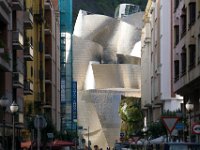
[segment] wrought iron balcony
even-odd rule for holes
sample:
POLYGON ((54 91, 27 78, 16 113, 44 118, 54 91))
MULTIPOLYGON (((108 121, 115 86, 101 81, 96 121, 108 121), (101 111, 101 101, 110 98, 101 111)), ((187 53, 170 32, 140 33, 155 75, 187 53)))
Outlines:
POLYGON ((18 31, 13 31, 13 45, 14 49, 19 50, 23 50, 24 40, 23 35, 18 31))
POLYGON ((33 93, 33 83, 31 81, 25 80, 24 83, 24 94, 27 95, 32 95, 33 93))
POLYGON ((15 10, 23 10, 24 5, 23 4, 23 0, 12 0, 12 9, 15 10))
POLYGON ((23 88, 24 86, 24 77, 22 73, 18 72, 13 72, 13 86, 16 87, 23 88))
POLYGON ((33 17, 32 13, 28 10, 29 11, 25 11, 24 14, 24 27, 27 29, 32 29, 33 27, 33 17))

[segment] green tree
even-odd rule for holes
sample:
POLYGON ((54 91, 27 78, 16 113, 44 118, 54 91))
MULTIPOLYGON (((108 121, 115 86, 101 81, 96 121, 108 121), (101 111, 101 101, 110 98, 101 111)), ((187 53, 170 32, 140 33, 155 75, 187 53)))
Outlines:
POLYGON ((143 127, 143 114, 141 110, 141 100, 140 98, 130 97, 123 97, 123 95, 120 104, 119 110, 119 114, 122 120, 121 128, 121 132, 125 132, 126 138, 127 138, 132 135, 132 134, 140 131, 143 127))

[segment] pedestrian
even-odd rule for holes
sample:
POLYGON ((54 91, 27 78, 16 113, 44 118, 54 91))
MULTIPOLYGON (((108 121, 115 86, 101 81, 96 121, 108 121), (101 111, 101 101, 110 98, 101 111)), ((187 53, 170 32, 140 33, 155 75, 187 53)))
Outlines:
POLYGON ((99 150, 98 145, 94 145, 94 150, 99 150))

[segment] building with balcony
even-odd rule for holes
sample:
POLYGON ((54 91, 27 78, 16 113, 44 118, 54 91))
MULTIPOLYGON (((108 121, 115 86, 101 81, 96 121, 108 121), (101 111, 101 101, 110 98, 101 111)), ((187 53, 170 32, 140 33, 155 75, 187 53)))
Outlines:
POLYGON ((60 130, 61 125, 60 124, 61 119, 60 118, 60 37, 60 23, 58 9, 58 1, 52 1, 46 0, 44 4, 45 8, 45 27, 44 25, 45 33, 45 97, 45 102, 43 107, 44 109, 44 113, 50 115, 48 116, 55 126, 57 130, 60 130))
POLYGON ((172 75, 171 73, 173 68, 171 61, 171 12, 168 10, 171 10, 171 1, 160 0, 152 1, 154 0, 149 0, 146 9, 144 17, 144 27, 142 33, 142 54, 141 58, 142 74, 142 92, 141 90, 142 98, 142 106, 148 122, 155 121, 159 119, 163 111, 171 110, 169 111, 175 111, 181 108, 182 98, 178 95, 175 94, 173 90, 172 75))
POLYGON ((25 36, 24 44, 24 63, 25 69, 24 90, 26 109, 27 118, 33 117, 37 114, 43 114, 47 119, 52 121, 52 123, 56 128, 59 132, 60 128, 60 82, 59 78, 60 74, 59 66, 59 62, 60 57, 59 52, 60 45, 58 35, 59 37, 59 15, 57 12, 58 6, 57 8, 58 2, 54 1, 54 3, 50 0, 45 0, 43 1, 39 0, 35 1, 25 0, 24 25, 24 38, 25 36), (32 110, 32 112, 28 111, 32 110))
POLYGON ((192 114, 192 122, 199 120, 200 109, 199 105, 200 93, 199 95, 200 87, 200 81, 199 83, 200 76, 199 72, 200 52, 200 28, 199 30, 200 22, 200 1, 196 0, 192 0, 186 1, 177 0, 172 2, 172 40, 172 54, 173 74, 172 72, 173 78, 173 90, 179 94, 183 96, 184 101, 182 109, 185 111, 185 105, 189 99, 194 105, 194 110, 192 114))
MULTIPOLYGON (((52 122, 58 131, 60 130, 60 72, 60 57, 59 52, 60 46, 59 35, 59 23, 58 2, 54 0, 53 6, 51 1, 34 0, 0 0, 0 77, 1 81, 0 90, 0 99, 5 96, 9 101, 9 106, 14 100, 19 106, 19 110, 15 120, 17 136, 23 136, 24 130, 27 123, 27 119, 33 118, 37 114, 44 114, 47 119, 52 120, 52 122)), ((5 112, 5 117, 2 108, 0 105, 0 115, 2 119, 0 121, 0 137, 5 136, 5 142, 10 142, 7 140, 12 134, 11 126, 12 122, 12 116, 7 105, 5 112), (5 134, 2 136, 3 125, 5 122, 5 134)), ((6 143, 7 147, 12 144, 6 143)), ((6 147, 10 149, 12 148, 6 147)))
POLYGON ((23 53, 24 45, 24 38, 23 33, 24 35, 23 27, 24 29, 23 20, 23 0, 1 0, 0 3, 0 78, 1 82, 0 89, 0 99, 7 98, 9 102, 4 110, 1 105, 0 112, 1 118, 1 129, 0 127, 1 132, 1 141, 7 149, 11 149, 11 145, 12 145, 8 139, 12 137, 12 115, 9 110, 9 106, 14 100, 19 106, 19 111, 17 117, 15 118, 16 130, 18 136, 22 128, 24 128, 24 99, 23 95, 24 79, 23 53), (4 138, 4 143, 2 140, 4 138), (5 110, 5 113, 2 111, 5 110))

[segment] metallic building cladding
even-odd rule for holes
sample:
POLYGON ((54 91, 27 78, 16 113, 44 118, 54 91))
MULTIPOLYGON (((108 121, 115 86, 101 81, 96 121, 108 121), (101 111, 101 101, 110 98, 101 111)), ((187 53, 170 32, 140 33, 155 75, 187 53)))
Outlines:
POLYGON ((61 54, 60 58, 61 58, 60 62, 61 70, 61 111, 62 115, 61 130, 71 130, 73 127, 72 108, 72 80, 73 82, 72 75, 72 48, 71 44, 72 40, 71 36, 72 30, 72 1, 70 0, 59 0, 60 16, 60 36, 61 42, 60 40, 61 50, 61 54), (69 49, 65 48, 69 45, 69 49), (68 43, 67 41, 69 40, 70 42, 68 43))

